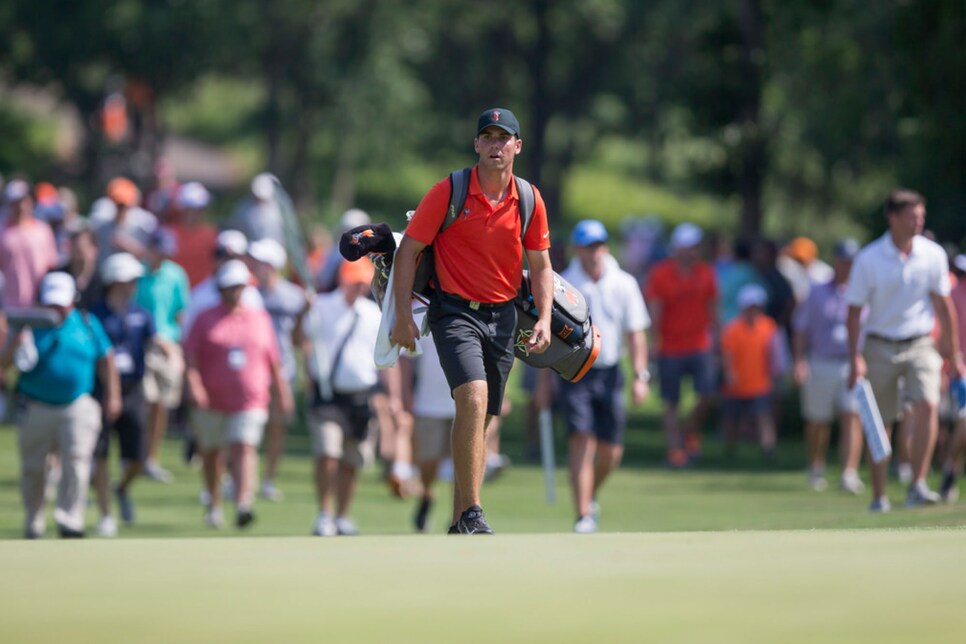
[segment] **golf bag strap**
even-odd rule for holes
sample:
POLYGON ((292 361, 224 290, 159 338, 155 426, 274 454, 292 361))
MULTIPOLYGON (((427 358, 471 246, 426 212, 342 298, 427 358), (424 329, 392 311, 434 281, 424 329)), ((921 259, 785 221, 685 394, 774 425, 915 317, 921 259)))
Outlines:
MULTIPOLYGON (((466 168, 454 171, 450 174, 451 192, 450 200, 446 215, 439 231, 440 233, 454 223, 464 206, 468 191, 472 168, 466 168)), ((535 208, 535 194, 532 184, 520 177, 514 177, 517 187, 521 220, 521 241, 529 227, 535 208)))

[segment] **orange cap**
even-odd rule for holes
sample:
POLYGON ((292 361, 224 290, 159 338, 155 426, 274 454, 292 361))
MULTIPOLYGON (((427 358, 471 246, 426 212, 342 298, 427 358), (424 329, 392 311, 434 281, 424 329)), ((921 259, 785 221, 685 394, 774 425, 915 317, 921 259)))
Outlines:
POLYGON ((363 257, 355 261, 349 261, 345 260, 341 262, 338 275, 340 285, 345 285, 357 283, 363 283, 367 284, 371 283, 375 273, 375 269, 371 261, 367 258, 363 257))
POLYGON ((45 204, 54 203, 60 200, 59 194, 55 186, 48 182, 40 182, 35 185, 34 190, 35 197, 38 204, 45 204))
POLYGON ((124 177, 118 177, 111 180, 107 185, 106 194, 111 200, 120 205, 129 207, 136 206, 140 200, 140 192, 136 185, 130 180, 124 177))
POLYGON ((795 237, 787 246, 786 251, 789 256, 803 264, 809 264, 817 258, 818 254, 817 244, 807 237, 795 237))

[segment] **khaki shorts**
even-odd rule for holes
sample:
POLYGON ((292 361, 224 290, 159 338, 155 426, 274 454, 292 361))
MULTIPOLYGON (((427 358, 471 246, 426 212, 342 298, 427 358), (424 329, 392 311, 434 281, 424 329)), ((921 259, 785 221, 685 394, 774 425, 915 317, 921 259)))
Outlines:
POLYGON ((360 441, 352 437, 341 424, 336 422, 327 416, 323 416, 314 411, 309 414, 308 426, 313 454, 317 457, 327 457, 337 459, 353 467, 362 468, 370 458, 371 442, 364 440, 360 441))
POLYGON ((435 418, 416 416, 414 422, 414 462, 418 464, 442 460, 450 455, 451 447, 451 434, 453 418, 435 418))
POLYGON ((839 361, 815 359, 809 361, 810 378, 801 388, 802 413, 806 421, 817 423, 830 423, 837 414, 858 413, 858 403, 851 391, 847 389, 847 381, 849 370, 849 364, 847 360, 839 361))
POLYGON ((864 355, 867 366, 867 377, 872 387, 883 421, 887 424, 899 418, 900 400, 899 378, 903 378, 902 398, 911 402, 923 400, 938 406, 940 398, 942 361, 930 336, 924 336, 915 340, 904 342, 892 342, 873 337, 866 337, 864 355))
POLYGON ((223 448, 231 444, 240 443, 257 447, 261 442, 268 417, 268 411, 264 409, 253 409, 230 414, 209 410, 195 410, 192 416, 192 421, 201 451, 223 448))
POLYGON ((182 390, 185 367, 183 353, 180 345, 174 345, 169 358, 157 345, 150 345, 145 356, 145 372, 143 383, 145 401, 149 403, 159 403, 167 409, 175 409, 181 404, 182 390))

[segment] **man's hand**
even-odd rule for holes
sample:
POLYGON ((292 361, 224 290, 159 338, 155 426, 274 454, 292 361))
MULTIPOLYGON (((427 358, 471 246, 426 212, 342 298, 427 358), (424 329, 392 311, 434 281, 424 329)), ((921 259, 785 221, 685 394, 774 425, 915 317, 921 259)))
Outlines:
POLYGON ((857 354, 850 360, 850 370, 847 385, 849 389, 853 388, 858 380, 865 377, 867 372, 867 366, 862 355, 857 354))
POLYGON ((531 334, 526 343, 528 353, 538 354, 542 353, 549 348, 551 339, 550 330, 550 323, 548 319, 542 320, 538 319, 534 326, 531 334))
POLYGON ((407 317, 399 316, 395 320, 389 337, 391 344, 400 346, 412 352, 416 351, 416 342, 420 335, 419 329, 411 315, 407 317))
POLYGON ((122 402, 119 392, 114 391, 106 397, 104 408, 104 414, 105 420, 109 423, 113 423, 120 416, 122 409, 122 402))
POLYGON ((649 394, 650 389, 648 381, 638 378, 634 378, 632 386, 632 397, 634 405, 640 405, 645 402, 649 394))

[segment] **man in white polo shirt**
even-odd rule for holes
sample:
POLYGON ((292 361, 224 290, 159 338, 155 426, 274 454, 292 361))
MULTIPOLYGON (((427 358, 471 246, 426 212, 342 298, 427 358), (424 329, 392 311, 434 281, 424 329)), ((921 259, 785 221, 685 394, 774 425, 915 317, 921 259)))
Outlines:
POLYGON ((582 379, 575 383, 563 381, 560 390, 568 431, 569 468, 577 519, 573 530, 578 533, 597 532, 597 495, 604 482, 619 464, 623 454, 623 439, 626 417, 623 399, 624 376, 620 364, 621 352, 627 346, 634 373, 631 387, 634 404, 641 405, 649 394, 648 352, 645 332, 651 323, 637 280, 620 268, 615 258, 609 253, 607 229, 600 221, 588 219, 577 223, 571 237, 575 257, 561 276, 584 294, 594 322, 600 328, 602 345, 597 361, 582 379))
MULTIPOLYGON (((926 211, 924 198, 911 190, 898 190, 890 194, 884 206, 889 228, 883 236, 869 244, 855 259, 846 295, 849 304, 848 327, 850 364, 849 387, 853 386, 859 377, 867 377, 873 389, 881 416, 887 427, 896 420, 898 409, 898 380, 904 379, 904 396, 912 401, 913 426, 911 453, 914 476, 907 493, 906 507, 938 503, 939 495, 928 487, 926 480, 938 430, 937 408, 940 397, 942 360, 930 335, 938 315, 942 330, 942 351, 951 358, 955 374, 966 374, 956 331, 955 312, 950 302, 950 285, 946 254, 940 246, 922 236, 926 211), (868 305, 863 354, 859 353, 862 305, 868 305)), ((873 501, 869 509, 874 512, 888 512, 891 506, 885 492, 887 460, 872 466, 873 501)))

